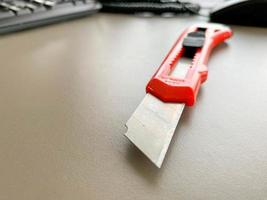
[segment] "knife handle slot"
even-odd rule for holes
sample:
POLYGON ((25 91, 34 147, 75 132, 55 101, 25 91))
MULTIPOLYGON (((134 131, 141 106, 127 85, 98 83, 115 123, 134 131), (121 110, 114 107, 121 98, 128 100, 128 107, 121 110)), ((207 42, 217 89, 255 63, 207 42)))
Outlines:
POLYGON ((182 80, 185 79, 186 76, 189 69, 191 68, 192 64, 192 59, 185 57, 181 57, 175 65, 176 66, 173 66, 169 74, 169 76, 173 78, 182 79, 182 80))

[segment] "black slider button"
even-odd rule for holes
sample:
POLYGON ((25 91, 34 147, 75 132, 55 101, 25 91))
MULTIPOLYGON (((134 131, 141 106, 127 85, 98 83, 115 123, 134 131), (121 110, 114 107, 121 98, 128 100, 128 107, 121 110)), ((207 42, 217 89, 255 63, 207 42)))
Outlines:
POLYGON ((195 31, 197 32, 192 32, 187 35, 184 39, 183 44, 184 47, 196 47, 194 48, 202 47, 204 45, 205 39, 205 32, 203 31, 195 31))

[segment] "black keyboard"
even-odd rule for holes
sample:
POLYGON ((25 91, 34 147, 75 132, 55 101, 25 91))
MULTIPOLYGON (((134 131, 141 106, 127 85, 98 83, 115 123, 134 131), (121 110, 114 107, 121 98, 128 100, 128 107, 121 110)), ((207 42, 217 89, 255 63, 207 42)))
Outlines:
POLYGON ((120 13, 142 13, 159 14, 159 15, 172 13, 173 15, 184 14, 198 14, 200 7, 198 4, 184 1, 174 0, 99 0, 101 3, 103 7, 101 11, 105 12, 120 13))
POLYGON ((99 3, 93 0, 0 0, 0 34, 4 34, 7 33, 35 27, 62 21, 84 16, 97 12, 101 7, 99 3))

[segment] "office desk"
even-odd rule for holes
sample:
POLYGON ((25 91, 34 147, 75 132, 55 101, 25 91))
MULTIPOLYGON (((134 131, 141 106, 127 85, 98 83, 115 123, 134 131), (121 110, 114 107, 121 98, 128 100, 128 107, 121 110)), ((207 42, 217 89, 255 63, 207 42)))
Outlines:
POLYGON ((183 29, 194 22, 201 21, 201 18, 145 18, 123 15, 99 14, 95 16, 0 37, 0 53, 1 57, 0 80, 0 200, 75 200, 131 200, 135 199, 146 200, 156 199, 183 200, 261 200, 267 198, 267 62, 267 29, 232 26, 235 36, 214 51, 209 63, 209 79, 201 89, 196 106, 186 108, 173 139, 162 168, 158 169, 123 136, 127 129, 124 125, 144 96, 145 86, 176 39, 183 29))

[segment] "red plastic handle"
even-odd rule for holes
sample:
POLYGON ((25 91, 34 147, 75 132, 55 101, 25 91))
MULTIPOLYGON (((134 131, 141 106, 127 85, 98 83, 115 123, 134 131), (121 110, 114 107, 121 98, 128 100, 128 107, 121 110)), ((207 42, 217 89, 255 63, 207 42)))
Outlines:
POLYGON ((207 78, 208 73, 207 64, 208 59, 212 49, 217 45, 232 36, 232 32, 230 28, 219 24, 204 24, 202 25, 195 25, 188 28, 183 32, 174 45, 163 61, 159 68, 147 85, 146 90, 147 93, 150 93, 165 102, 171 102, 184 103, 189 106, 194 105, 200 86, 207 78), (184 39, 192 32, 196 32, 198 30, 204 30, 205 37, 204 44, 199 48, 195 48, 195 53, 192 60, 192 64, 186 74, 184 79, 174 78, 169 75, 174 68, 177 64, 180 58, 183 57, 186 50, 183 44, 184 39))

